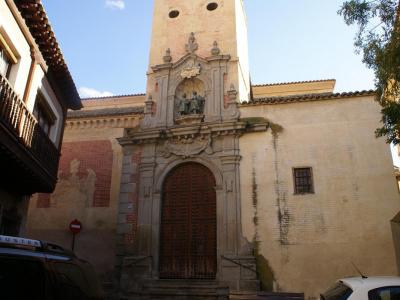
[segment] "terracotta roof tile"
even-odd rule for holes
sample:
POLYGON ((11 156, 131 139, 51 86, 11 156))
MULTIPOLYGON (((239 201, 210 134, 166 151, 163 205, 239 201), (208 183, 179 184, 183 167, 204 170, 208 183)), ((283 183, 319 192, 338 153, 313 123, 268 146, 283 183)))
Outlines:
POLYGON ((14 1, 26 23, 40 50, 49 68, 48 73, 49 78, 54 80, 61 94, 64 102, 67 107, 73 109, 79 109, 82 107, 81 100, 69 70, 65 62, 57 41, 44 9, 40 0, 14 0, 14 1))
POLYGON ((377 93, 373 90, 365 90, 361 91, 338 93, 329 93, 311 94, 297 95, 285 96, 273 97, 257 98, 250 101, 241 103, 241 106, 264 105, 283 104, 302 102, 316 101, 325 100, 332 100, 336 99, 357 97, 366 96, 373 96, 377 93))
POLYGON ((104 99, 121 98, 137 97, 141 96, 145 96, 147 94, 141 93, 137 93, 139 94, 134 94, 120 95, 108 96, 100 97, 82 98, 82 101, 101 100, 104 99))
POLYGON ((301 81, 289 82, 275 83, 261 84, 257 84, 251 86, 253 87, 272 86, 286 85, 295 84, 312 83, 324 82, 333 81, 337 82, 336 81, 335 79, 325 79, 321 80, 317 80, 301 81))

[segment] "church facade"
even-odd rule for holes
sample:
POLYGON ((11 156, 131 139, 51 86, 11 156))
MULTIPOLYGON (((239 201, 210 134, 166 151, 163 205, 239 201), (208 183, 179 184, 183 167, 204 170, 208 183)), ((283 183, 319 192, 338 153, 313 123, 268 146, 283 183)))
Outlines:
POLYGON ((326 80, 252 86, 249 79, 246 18, 242 0, 201 1, 156 0, 146 94, 85 100, 83 111, 69 113, 64 140, 58 186, 52 195, 36 195, 31 203, 28 218, 28 231, 31 237, 49 239, 68 245, 71 238, 67 230, 68 222, 77 217, 85 226, 76 244, 78 254, 93 262, 105 281, 113 282, 112 274, 117 274, 115 285, 120 295, 129 299, 151 299, 178 288, 193 296, 204 293, 215 299, 263 290, 305 293, 310 299, 316 296, 338 278, 357 274, 353 264, 369 275, 397 275, 395 250, 390 222, 400 210, 400 201, 389 149, 384 140, 374 138, 374 130, 379 126, 380 110, 372 91, 335 94, 335 80, 326 80))

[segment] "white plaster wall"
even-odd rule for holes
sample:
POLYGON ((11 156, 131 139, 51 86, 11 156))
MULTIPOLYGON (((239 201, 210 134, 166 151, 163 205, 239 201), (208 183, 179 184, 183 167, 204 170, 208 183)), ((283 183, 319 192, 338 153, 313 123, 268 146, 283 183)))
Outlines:
POLYGON ((12 67, 9 80, 17 94, 22 98, 25 90, 26 83, 28 76, 31 63, 30 50, 29 45, 19 27, 13 15, 5 1, 0 1, 0 33, 5 34, 9 41, 11 47, 15 48, 18 53, 19 59, 17 64, 12 67))
POLYGON ((52 127, 50 133, 50 139, 58 146, 61 137, 61 133, 63 129, 63 111, 61 106, 57 99, 57 98, 47 79, 43 70, 39 65, 36 65, 35 68, 30 91, 27 102, 28 108, 31 111, 33 111, 37 94, 40 89, 49 107, 52 111, 56 117, 55 123, 52 127))
MULTIPOLYGON (((18 95, 22 99, 25 92, 32 60, 31 57, 30 45, 21 30, 10 9, 5 1, 0 1, 0 32, 6 39, 10 47, 14 49, 17 53, 18 63, 12 66, 9 81, 18 95)), ((43 94, 49 106, 55 115, 56 117, 56 121, 50 132, 50 139, 58 146, 63 128, 63 112, 60 103, 51 87, 41 66, 37 64, 34 69, 31 86, 26 104, 29 111, 33 113, 37 91, 40 90, 43 94)))
POLYGON ((275 124, 274 129, 282 127, 273 134, 271 129, 266 133, 247 134, 240 138, 241 160, 241 172, 242 221, 244 235, 250 241, 255 238, 260 243, 259 253, 268 261, 270 270, 274 275, 275 290, 290 292, 305 292, 307 297, 318 297, 319 293, 328 288, 336 279, 357 274, 352 262, 367 275, 397 275, 394 249, 389 222, 400 209, 400 202, 393 170, 390 148, 383 139, 375 139, 374 132, 379 125, 380 109, 372 97, 358 97, 349 99, 317 101, 313 102, 245 107, 241 107, 242 117, 263 117, 275 124), (315 194, 294 195, 292 167, 313 167, 315 194), (256 211, 258 219, 257 227, 253 221, 256 211))

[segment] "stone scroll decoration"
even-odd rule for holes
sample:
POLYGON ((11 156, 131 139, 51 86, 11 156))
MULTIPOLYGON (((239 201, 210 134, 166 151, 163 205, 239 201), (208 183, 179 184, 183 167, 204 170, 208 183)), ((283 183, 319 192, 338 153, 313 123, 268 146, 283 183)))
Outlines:
POLYGON ((186 51, 189 53, 193 53, 197 51, 199 46, 198 45, 196 41, 195 35, 192 31, 188 40, 188 44, 186 44, 186 51))
POLYGON ((188 158, 193 157, 203 152, 209 154, 213 154, 212 145, 212 139, 210 135, 197 135, 191 134, 184 136, 179 136, 172 139, 166 140, 164 144, 160 149, 160 153, 164 158, 168 158, 172 155, 176 155, 185 159, 188 158))

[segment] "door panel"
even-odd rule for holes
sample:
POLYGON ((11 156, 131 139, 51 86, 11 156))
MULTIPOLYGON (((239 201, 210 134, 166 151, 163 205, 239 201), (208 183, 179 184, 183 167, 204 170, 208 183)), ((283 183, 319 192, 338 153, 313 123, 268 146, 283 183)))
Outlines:
POLYGON ((205 166, 195 163, 186 163, 172 170, 164 182, 162 207, 160 253, 160 277, 171 279, 214 279, 216 272, 216 204, 215 181, 213 174, 205 166))

